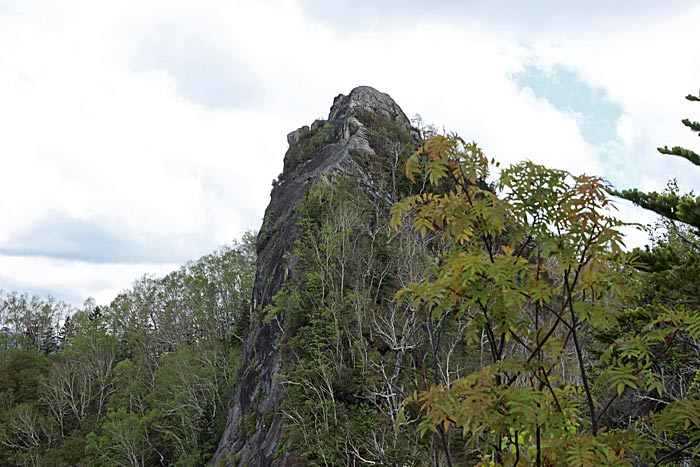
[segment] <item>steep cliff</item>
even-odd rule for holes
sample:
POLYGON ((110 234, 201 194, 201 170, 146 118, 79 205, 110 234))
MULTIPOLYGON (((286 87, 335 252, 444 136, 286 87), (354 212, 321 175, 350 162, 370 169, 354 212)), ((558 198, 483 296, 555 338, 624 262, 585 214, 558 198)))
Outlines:
MULTIPOLYGON (((322 277, 300 264, 300 248, 320 250, 312 243, 319 240, 319 227, 328 216, 338 217, 339 213, 353 211, 352 217, 360 223, 369 222, 368 231, 384 228, 388 206, 395 201, 405 182, 402 175, 404 158, 417 148, 419 136, 397 104, 387 95, 365 86, 353 89, 349 94, 336 96, 327 121, 318 120, 287 135, 289 147, 284 160, 284 171, 274 183, 271 198, 258 239, 258 259, 250 328, 224 434, 211 465, 269 466, 274 465, 291 465, 303 457, 299 448, 281 439, 284 423, 291 415, 283 410, 287 386, 298 384, 300 363, 308 356, 299 357, 300 350, 313 344, 302 332, 315 322, 310 310, 320 308, 316 302, 309 304, 291 303, 290 296, 299 297, 294 288, 310 289, 312 281, 320 281, 322 298, 347 294, 360 287, 358 280, 379 280, 363 277, 351 281, 347 276, 334 281, 339 264, 350 259, 352 246, 347 244, 342 253, 345 259, 331 258, 334 271, 322 277)), ((380 264, 373 258, 373 264, 364 264, 366 275, 377 275, 376 269, 386 268, 386 261, 380 264)), ((327 390, 333 398, 342 397, 343 391, 331 377, 334 387, 327 390)), ((348 240, 353 226, 340 223, 339 228, 348 240)), ((366 292, 378 292, 384 285, 368 284, 366 292)), ((356 264, 342 273, 349 274, 361 266, 356 264)), ((391 291, 386 291, 381 297, 390 297, 391 291)), ((351 389, 346 397, 355 398, 351 389)), ((323 254, 330 257, 327 247, 323 254)))

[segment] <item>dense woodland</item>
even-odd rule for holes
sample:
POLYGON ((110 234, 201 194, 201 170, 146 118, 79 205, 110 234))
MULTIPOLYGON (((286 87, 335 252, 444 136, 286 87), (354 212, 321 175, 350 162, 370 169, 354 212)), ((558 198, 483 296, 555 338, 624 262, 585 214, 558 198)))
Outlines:
MULTIPOLYGON (((0 295, 0 465, 64 466, 198 466, 209 461, 221 434, 248 326, 258 318, 269 322, 285 310, 285 330, 277 345, 282 361, 284 431, 277 451, 294 453, 290 465, 481 466, 700 466, 700 198, 683 193, 672 181, 664 193, 614 192, 600 177, 570 174, 527 162, 502 169, 475 144, 422 127, 420 144, 402 129, 368 115, 363 124, 376 127, 372 148, 386 152, 387 167, 377 167, 391 201, 384 207, 346 179, 328 179, 311 185, 298 209, 299 234, 294 251, 296 269, 265 310, 250 309, 257 245, 253 234, 160 279, 143 278, 105 307, 88 300, 79 311, 55 300, 10 293, 0 295), (614 209, 616 195, 661 214, 657 225, 647 227, 651 242, 645 250, 626 251, 614 209)), ((266 423, 274 414, 260 412, 241 422, 244 431, 266 423)), ((700 166, 699 155, 677 147, 659 149, 700 166)), ((698 122, 683 120, 692 131, 700 130, 698 122)))
POLYGON ((160 279, 146 277, 135 282, 131 289, 121 294, 108 306, 98 306, 90 299, 78 311, 59 301, 13 293, 0 294, 0 465, 111 466, 202 465, 211 457, 226 420, 226 409, 249 312, 248 306, 254 271, 254 237, 248 234, 241 242, 223 248, 160 279))

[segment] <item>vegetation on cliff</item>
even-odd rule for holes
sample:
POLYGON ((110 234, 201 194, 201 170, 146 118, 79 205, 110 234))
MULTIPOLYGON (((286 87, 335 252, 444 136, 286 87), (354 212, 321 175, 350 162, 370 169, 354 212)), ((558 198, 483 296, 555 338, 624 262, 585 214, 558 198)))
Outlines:
MULTIPOLYGON (((328 118, 289 134, 290 146, 259 236, 250 236, 160 279, 143 278, 105 307, 89 301, 78 311, 58 301, 9 293, 0 295, 0 463, 5 465, 196 466, 210 462, 223 466, 592 466, 688 466, 700 460, 700 253, 691 195, 625 193, 672 209, 652 232, 653 242, 645 251, 625 252, 610 188, 597 176, 571 174, 526 162, 502 169, 474 143, 412 124, 389 96, 363 86, 337 98, 328 118)), ((669 151, 697 163, 686 149, 669 151)))

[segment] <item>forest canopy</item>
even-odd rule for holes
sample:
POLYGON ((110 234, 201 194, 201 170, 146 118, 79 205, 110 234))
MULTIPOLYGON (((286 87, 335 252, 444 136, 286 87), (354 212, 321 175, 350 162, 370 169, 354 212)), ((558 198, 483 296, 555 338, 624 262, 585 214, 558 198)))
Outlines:
POLYGON ((246 332, 254 270, 254 234, 248 233, 240 242, 225 247, 161 278, 143 277, 106 307, 89 300, 79 310, 55 300, 14 293, 0 293, 0 465, 100 466, 203 465, 211 456, 225 424, 227 405, 243 337, 246 332))

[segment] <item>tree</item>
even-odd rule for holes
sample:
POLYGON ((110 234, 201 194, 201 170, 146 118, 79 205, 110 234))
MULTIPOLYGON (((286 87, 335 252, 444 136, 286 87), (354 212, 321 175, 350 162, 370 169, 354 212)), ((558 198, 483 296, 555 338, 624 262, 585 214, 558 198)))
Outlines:
POLYGON ((448 312, 466 317, 465 339, 484 345, 490 361, 470 375, 416 394, 409 400, 418 404, 424 416, 420 425, 422 432, 441 432, 447 465, 453 465, 450 440, 463 440, 471 454, 471 465, 510 466, 522 465, 551 466, 631 465, 634 459, 649 452, 649 445, 629 427, 606 426, 604 416, 612 400, 629 388, 655 389, 659 384, 649 363, 667 350, 656 345, 668 335, 661 332, 636 340, 623 336, 610 346, 615 349, 604 355, 606 366, 593 378, 593 331, 620 329, 618 315, 622 308, 624 271, 629 267, 619 229, 623 224, 609 213, 612 206, 607 187, 600 177, 577 176, 526 162, 505 169, 493 183, 488 182, 492 165, 478 146, 456 137, 437 136, 428 140, 406 164, 408 178, 424 177, 427 189, 396 204, 392 210, 395 227, 408 220, 420 235, 438 234, 444 246, 422 280, 399 291, 396 298, 421 308, 436 322, 448 312))
MULTIPOLYGON (((415 363, 423 361, 420 356, 413 357, 422 338, 417 335, 421 323, 391 302, 394 282, 402 275, 407 276, 414 262, 420 262, 424 253, 414 247, 412 235, 394 235, 388 223, 388 204, 371 197, 351 180, 335 179, 333 184, 320 181, 308 187, 304 201, 298 207, 300 232, 295 245, 296 267, 267 311, 269 319, 275 319, 279 309, 288 312, 280 347, 283 358, 283 383, 286 387, 282 410, 285 420, 284 445, 307 465, 345 465, 368 464, 424 465, 426 454, 425 443, 394 431, 395 416, 407 394, 414 390, 412 382, 420 377, 415 363)), ((249 427, 254 428, 255 419, 251 416, 249 427)), ((262 423, 271 416, 262 413, 262 423)))
POLYGON ((31 348, 24 350, 11 349, 0 360, 0 465, 38 465, 42 443, 46 444, 50 436, 51 426, 39 411, 40 402, 39 398, 40 388, 46 374, 47 358, 36 349, 31 348))
POLYGON ((147 418, 127 411, 124 407, 116 411, 110 410, 102 427, 102 434, 98 436, 94 433, 88 434, 88 444, 86 450, 93 456, 97 465, 107 467, 141 467, 145 465, 152 452, 147 436, 147 418))
POLYGON ((108 399, 114 390, 112 370, 117 360, 117 343, 115 338, 105 333, 98 320, 91 320, 85 314, 81 316, 75 315, 73 321, 79 323, 73 337, 64 343, 62 350, 53 361, 46 379, 42 386, 42 399, 59 428, 62 437, 67 428, 85 428, 85 422, 89 419, 93 419, 95 423, 99 422, 108 399))
POLYGON ((149 413, 152 420, 150 425, 160 438, 158 446, 172 446, 173 458, 178 460, 177 465, 201 465, 208 460, 207 455, 218 440, 217 428, 213 422, 216 417, 225 414, 226 402, 218 382, 225 376, 216 374, 224 371, 213 363, 215 359, 212 350, 200 347, 181 346, 178 352, 164 356, 151 392, 148 397, 151 408, 149 413))
MULTIPOLYGON (((667 335, 671 358, 657 360, 655 364, 657 372, 668 376, 663 379, 663 387, 653 396, 635 391, 632 395, 635 399, 637 409, 642 411, 653 409, 656 414, 640 424, 641 431, 658 446, 659 462, 669 462, 677 459, 688 460, 700 457, 700 421, 697 416, 700 411, 700 361, 697 350, 700 346, 700 304, 698 298, 700 291, 700 239, 700 199, 692 193, 681 195, 674 179, 663 193, 645 193, 636 189, 624 190, 616 194, 660 215, 662 219, 650 231, 652 244, 634 252, 637 257, 637 265, 643 272, 635 276, 633 283, 636 292, 632 299, 625 318, 628 324, 628 333, 637 335, 652 332, 660 332, 667 335)), ((692 151, 681 147, 657 148, 663 154, 679 156, 696 165, 700 165, 700 156, 692 151)), ((693 132, 700 132, 700 123, 686 119, 681 122, 693 132)), ((687 95, 686 100, 700 102, 700 96, 687 95)))
MULTIPOLYGON (((700 229, 700 197, 695 197, 692 192, 684 195, 679 195, 675 190, 659 193, 655 192, 645 193, 635 188, 616 192, 617 195, 634 203, 644 208, 652 211, 672 221, 679 221, 700 229)), ((700 156, 691 150, 676 146, 670 149, 665 146, 656 149, 661 153, 667 155, 673 155, 684 158, 695 165, 700 166, 700 156)), ((700 122, 683 119, 682 123, 693 132, 700 133, 700 122)), ((700 102, 700 96, 688 95, 685 99, 695 102, 700 102)))
POLYGON ((133 288, 121 294, 107 307, 101 307, 99 315, 86 320, 86 325, 108 330, 107 336, 119 342, 120 346, 112 366, 101 364, 113 349, 103 345, 114 341, 92 341, 78 332, 70 341, 55 364, 56 371, 46 386, 57 413, 72 412, 76 405, 95 419, 94 432, 89 435, 87 452, 91 461, 100 465, 199 465, 210 456, 223 429, 238 355, 247 325, 255 261, 253 234, 246 234, 242 242, 224 247, 161 278, 144 277, 135 283, 133 288), (73 381, 85 383, 75 390, 73 381))
POLYGON ((247 330, 249 307, 255 265, 254 234, 248 232, 242 240, 188 264, 162 278, 143 278, 107 306, 99 306, 89 298, 78 311, 55 299, 0 291, 0 465, 89 465, 200 465, 210 457, 226 421, 226 411, 243 338, 247 330))
POLYGON ((35 348, 45 354, 49 354, 56 351, 59 339, 60 323, 71 313, 75 311, 68 305, 51 297, 44 299, 37 295, 19 294, 15 292, 7 293, 0 291, 0 333, 4 334, 7 346, 17 349, 24 349, 35 348))
POLYGON ((658 387, 653 391, 637 388, 628 389, 609 409, 610 423, 617 425, 628 425, 633 420, 639 433, 653 444, 658 465, 691 465, 692 459, 700 456, 700 394, 700 323, 700 243, 687 241, 691 228, 680 224, 671 229, 666 220, 650 231, 654 243, 644 251, 637 249, 633 255, 641 254, 643 269, 629 272, 629 295, 619 320, 621 324, 613 336, 601 334, 597 336, 603 345, 609 344, 608 354, 625 352, 629 355, 630 349, 619 344, 623 342, 648 342, 659 356, 650 363, 650 368, 657 375, 658 387))
POLYGON ((14 406, 4 415, 0 429, 0 445, 11 449, 12 454, 8 461, 12 461, 15 465, 40 466, 40 455, 42 447, 51 439, 50 425, 33 404, 22 403, 14 406))

